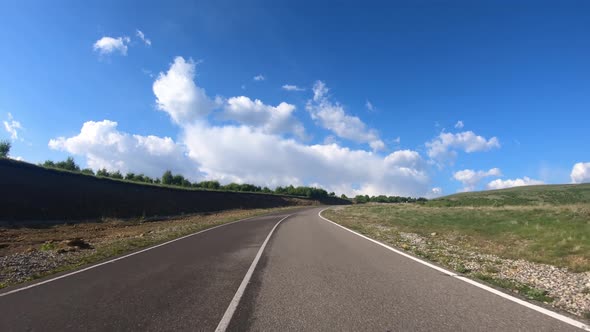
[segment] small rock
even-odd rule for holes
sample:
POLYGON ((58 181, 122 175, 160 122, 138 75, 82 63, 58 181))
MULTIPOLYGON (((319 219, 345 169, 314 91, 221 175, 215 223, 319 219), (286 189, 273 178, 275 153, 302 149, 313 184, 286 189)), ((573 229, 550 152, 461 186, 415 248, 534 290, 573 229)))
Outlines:
POLYGON ((70 247, 75 247, 78 249, 91 249, 92 247, 89 243, 80 238, 76 238, 68 240, 67 240, 65 244, 70 247))
POLYGON ((436 236, 437 234, 438 233, 434 232, 429 235, 433 236, 436 236))

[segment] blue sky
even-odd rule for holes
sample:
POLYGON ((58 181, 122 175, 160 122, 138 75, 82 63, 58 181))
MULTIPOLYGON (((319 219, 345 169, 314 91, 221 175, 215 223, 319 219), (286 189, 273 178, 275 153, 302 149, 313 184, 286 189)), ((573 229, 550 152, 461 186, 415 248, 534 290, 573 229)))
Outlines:
POLYGON ((0 64, 0 118, 4 123, 0 138, 13 140, 12 156, 34 163, 73 156, 83 166, 158 174, 170 168, 197 180, 210 178, 267 185, 300 184, 321 185, 338 193, 436 195, 521 184, 590 182, 589 128, 590 112, 590 3, 583 1, 397 1, 388 4, 366 1, 356 3, 257 1, 176 1, 135 3, 119 1, 79 2, 5 1, 0 4, 0 64), (297 86, 299 91, 285 91, 284 85, 297 86), (137 35, 139 29, 150 42, 150 46, 137 35))

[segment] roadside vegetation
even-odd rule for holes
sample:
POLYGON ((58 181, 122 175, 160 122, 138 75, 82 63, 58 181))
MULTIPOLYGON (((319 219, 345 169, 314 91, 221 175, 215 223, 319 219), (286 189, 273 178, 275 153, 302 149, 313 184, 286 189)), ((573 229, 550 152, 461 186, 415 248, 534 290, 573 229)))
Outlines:
POLYGON ((4 140, 0 141, 0 158, 7 158, 9 154, 11 147, 11 142, 7 140, 4 140))
POLYGON ((417 204, 367 204, 336 208, 325 211, 324 216, 360 233, 405 250, 446 267, 501 288, 507 289, 524 297, 551 304, 581 316, 590 311, 590 206, 590 184, 576 185, 535 186, 483 192, 457 194, 417 204))

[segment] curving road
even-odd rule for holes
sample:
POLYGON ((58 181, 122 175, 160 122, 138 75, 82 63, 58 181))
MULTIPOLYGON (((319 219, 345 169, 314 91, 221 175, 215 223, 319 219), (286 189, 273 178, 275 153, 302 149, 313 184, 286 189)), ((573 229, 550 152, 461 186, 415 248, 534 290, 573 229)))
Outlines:
POLYGON ((213 331, 217 328, 238 331, 250 330, 257 331, 458 331, 574 331, 578 328, 407 258, 318 217, 319 208, 299 209, 288 217, 283 213, 254 218, 209 230, 174 242, 27 289, 3 289, 0 294, 0 331, 213 331), (241 284, 245 290, 241 298, 236 296, 241 284), (232 300, 238 305, 232 310, 232 300))

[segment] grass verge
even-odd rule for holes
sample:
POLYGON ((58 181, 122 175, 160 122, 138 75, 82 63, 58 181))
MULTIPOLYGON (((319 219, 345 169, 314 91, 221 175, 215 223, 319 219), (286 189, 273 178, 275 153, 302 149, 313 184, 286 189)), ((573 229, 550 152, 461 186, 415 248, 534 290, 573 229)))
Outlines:
POLYGON ((362 232, 373 232, 380 228, 387 229, 394 237, 396 232, 407 232, 427 236, 433 233, 452 244, 509 259, 519 259, 561 267, 565 267, 574 272, 590 271, 590 207, 586 204, 551 206, 459 207, 435 207, 410 204, 387 205, 381 204, 369 204, 352 206, 344 209, 324 211, 325 216, 346 226, 362 232))
POLYGON ((529 299, 547 304, 587 319, 590 311, 590 216, 588 206, 583 204, 543 206, 465 207, 437 207, 413 204, 390 205, 384 204, 365 204, 326 210, 322 213, 326 218, 366 236, 401 249, 457 272, 529 299))

